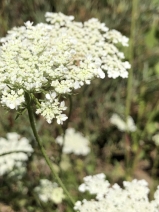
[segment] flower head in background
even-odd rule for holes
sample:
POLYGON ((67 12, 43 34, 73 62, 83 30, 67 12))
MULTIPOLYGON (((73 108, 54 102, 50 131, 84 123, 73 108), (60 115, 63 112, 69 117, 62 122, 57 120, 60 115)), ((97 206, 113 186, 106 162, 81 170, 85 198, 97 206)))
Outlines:
POLYGON ((18 134, 14 132, 11 133, 7 133, 7 139, 5 138, 0 138, 0 175, 3 175, 9 172, 13 171, 14 167, 15 167, 21 170, 20 171, 24 172, 23 165, 24 167, 24 162, 28 160, 28 158, 31 154, 33 151, 33 149, 29 143, 28 139, 24 137, 22 137, 18 134))
POLYGON ((106 193, 109 188, 110 184, 106 179, 105 181, 105 176, 102 172, 101 174, 99 174, 92 176, 88 176, 84 177, 84 183, 79 186, 79 191, 82 192, 89 191, 90 194, 95 194, 98 200, 99 199, 103 198, 103 197, 105 193, 106 193))
POLYGON ((63 193, 63 189, 56 184, 57 183, 52 183, 52 182, 46 179, 41 179, 40 181, 40 185, 35 188, 35 191, 38 195, 40 200, 44 202, 48 202, 49 200, 55 203, 56 204, 60 204, 65 197, 63 193))
POLYGON ((132 132, 136 131, 136 127, 134 121, 131 116, 128 116, 127 123, 121 119, 121 117, 117 114, 113 114, 111 118, 110 119, 110 123, 116 126, 120 131, 125 132, 123 131, 128 131, 132 132))
POLYGON ((65 133, 65 137, 63 139, 63 136, 58 136, 55 141, 60 145, 63 145, 64 143, 63 149, 63 153, 69 154, 70 153, 74 153, 76 155, 83 155, 83 156, 87 155, 90 151, 89 144, 89 140, 82 135, 81 133, 77 132, 74 131, 76 130, 72 128, 68 128, 65 133))
POLYGON ((127 61, 123 61, 124 55, 115 45, 119 43, 124 46, 128 46, 128 39, 119 32, 115 30, 109 30, 104 23, 100 23, 98 19, 93 18, 83 23, 79 22, 75 22, 73 16, 67 16, 61 13, 53 13, 47 12, 45 16, 48 23, 40 23, 36 25, 29 21, 20 27, 14 27, 12 30, 8 31, 8 35, 0 40, 2 44, 0 47, 0 103, 7 108, 19 110, 25 108, 25 93, 29 93, 36 107, 36 113, 42 115, 48 123, 51 123, 53 119, 56 119, 58 124, 62 124, 68 117, 62 112, 66 110, 65 103, 61 97, 71 93, 85 84, 90 84, 91 80, 95 78, 104 78, 106 72, 109 77, 116 78, 118 77, 127 78, 128 74, 127 69, 129 69, 130 65, 127 61), (38 93, 43 95, 35 95, 38 93))
POLYGON ((79 190, 83 192, 86 191, 90 192, 90 194, 95 194, 96 196, 96 201, 95 199, 89 200, 84 199, 83 201, 77 201, 75 204, 74 209, 80 212, 132 212, 136 212, 140 211, 145 212, 158 212, 159 210, 159 185, 154 195, 154 200, 150 201, 149 202, 148 195, 149 191, 148 184, 145 180, 136 180, 136 179, 131 182, 125 181, 123 183, 123 188, 122 188, 117 184, 112 185, 114 186, 110 186, 109 182, 106 180, 104 182, 105 175, 103 174, 97 174, 99 175, 92 176, 88 176, 84 178, 84 182, 79 188, 79 190), (104 190, 102 186, 103 185, 99 186, 99 180, 101 177, 102 181, 102 182, 105 188, 105 192, 103 192, 104 190), (82 191, 81 189, 82 186, 82 191), (92 189, 93 186, 93 191, 92 189))
POLYGON ((159 146, 159 133, 158 133, 154 135, 153 134, 152 140, 155 142, 156 146, 159 146))

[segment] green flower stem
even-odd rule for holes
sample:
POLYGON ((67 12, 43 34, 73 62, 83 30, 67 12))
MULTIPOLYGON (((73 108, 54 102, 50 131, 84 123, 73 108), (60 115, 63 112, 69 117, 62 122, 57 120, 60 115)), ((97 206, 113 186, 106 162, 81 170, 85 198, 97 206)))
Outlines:
MULTIPOLYGON (((149 123, 151 123, 154 118, 158 113, 158 99, 151 113, 148 117, 148 119, 146 123, 145 127, 139 135, 135 134, 135 135, 139 137, 135 137, 139 140, 144 140, 145 136, 146 138, 147 130, 149 123)), ((134 151, 135 155, 132 165, 131 173, 132 175, 135 170, 136 166, 137 165, 140 158, 141 150, 142 152, 142 147, 141 147, 136 151, 134 151)), ((154 167, 157 167, 157 164, 159 164, 159 162, 157 158, 156 157, 154 167)), ((159 148, 157 148, 158 153, 159 152, 159 148)), ((156 169, 154 168, 152 168, 152 170, 156 169)), ((152 172, 153 174, 153 170, 152 172)))
MULTIPOLYGON (((129 70, 129 75, 128 79, 127 88, 126 105, 125 116, 126 123, 127 123, 128 117, 130 113, 131 102, 132 98, 132 89, 133 77, 134 59, 134 53, 135 43, 136 25, 136 21, 138 14, 138 0, 132 0, 132 8, 131 21, 130 38, 129 52, 129 56, 131 67, 130 72, 129 70)), ((129 175, 130 169, 130 152, 126 150, 125 156, 126 158, 126 163, 127 175, 129 175)), ((133 146, 135 146, 135 149, 138 149, 138 143, 136 139, 133 142, 133 146)), ((125 138, 127 138, 128 131, 126 134, 125 138)), ((125 139, 125 143, 127 146, 127 142, 125 139)))
POLYGON ((131 169, 130 165, 131 155, 130 157, 131 152, 129 151, 131 151, 130 146, 130 139, 129 135, 125 133, 125 139, 124 137, 125 141, 125 162, 126 166, 125 173, 126 180, 130 180, 131 178, 130 173, 130 169, 131 169))
POLYGON ((132 0, 132 10, 131 21, 130 38, 129 52, 129 56, 131 67, 130 71, 129 72, 129 76, 127 86, 127 90, 126 107, 126 121, 130 113, 131 100, 132 96, 132 86, 133 78, 134 58, 135 39, 136 29, 136 21, 138 14, 138 0, 132 0))
POLYGON ((68 119, 66 121, 66 129, 67 129, 69 121, 70 121, 70 119, 72 111, 72 105, 73 107, 72 103, 72 99, 71 95, 68 95, 69 101, 69 110, 68 119))
POLYGON ((69 109, 68 118, 65 123, 63 130, 63 142, 60 148, 59 157, 58 162, 59 168, 60 166, 60 170, 61 172, 61 168, 60 164, 62 159, 64 144, 65 146, 65 136, 66 130, 67 130, 71 115, 72 111, 72 100, 71 95, 68 95, 69 103, 69 109))
POLYGON ((10 151, 0 154, 0 157, 6 155, 16 153, 24 153, 29 154, 30 152, 23 150, 17 150, 13 151, 10 151))
POLYGON ((153 180, 154 179, 158 180, 157 174, 159 162, 159 148, 157 145, 156 149, 156 153, 154 162, 151 173, 152 173, 153 180))
POLYGON ((51 162, 49 158, 46 153, 39 136, 37 132, 36 127, 34 116, 34 114, 31 106, 31 102, 30 95, 27 93, 25 93, 25 99, 27 104, 27 108, 29 117, 30 124, 35 138, 38 144, 42 154, 51 171, 52 175, 54 176, 58 183, 63 189, 65 193, 68 197, 71 203, 74 205, 74 201, 67 190, 63 183, 55 171, 51 162))

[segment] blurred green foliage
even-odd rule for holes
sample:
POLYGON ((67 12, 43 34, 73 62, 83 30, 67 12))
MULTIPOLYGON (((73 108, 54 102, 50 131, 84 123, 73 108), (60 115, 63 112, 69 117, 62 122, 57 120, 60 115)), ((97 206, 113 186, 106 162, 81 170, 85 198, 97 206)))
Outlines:
MULTIPOLYGON (((60 172, 61 177, 76 200, 83 198, 77 192, 78 185, 81 183, 83 177, 87 175, 103 172, 107 175, 111 182, 121 182, 121 180, 128 178, 145 178, 150 184, 153 189, 159 183, 158 179, 159 175, 159 149, 152 140, 152 136, 159 131, 159 50, 159 0, 140 0, 138 6, 133 56, 134 60, 133 72, 134 74, 131 103, 131 109, 130 113, 136 123, 138 130, 133 133, 122 133, 118 131, 116 127, 112 126, 109 121, 112 114, 117 113, 124 117, 125 111, 125 101, 127 93, 127 80, 119 79, 110 79, 106 77, 104 80, 94 80, 90 86, 86 86, 80 90, 79 94, 72 96, 73 105, 71 117, 69 125, 75 128, 89 137, 92 143, 92 152, 87 158, 70 156, 70 160, 74 169, 70 168, 66 171, 60 172), (129 169, 129 175, 127 175, 126 166, 126 156, 128 160, 129 169)), ((0 0, 0 37, 4 37, 8 30, 15 26, 20 26, 29 19, 35 23, 44 22, 44 15, 46 11, 55 12, 61 12, 67 15, 74 15, 77 21, 85 21, 92 17, 98 18, 101 22, 105 22, 107 26, 118 30, 130 38, 132 2, 128 0, 33 0, 0 0)), ((17 212, 34 211, 38 212, 47 211, 69 212, 74 211, 68 206, 66 200, 62 205, 58 206, 51 204, 42 204, 37 198, 32 189, 37 186, 40 178, 50 178, 50 172, 47 167, 41 156, 36 143, 33 138, 26 112, 15 121, 16 113, 12 112, 6 113, 2 107, 0 110, 0 137, 4 136, 8 132, 14 131, 25 136, 32 141, 35 152, 28 163, 27 172, 22 181, 6 176, 0 178, 0 211, 5 212, 5 204, 11 206, 13 210, 17 212)), ((41 118, 37 116, 38 130, 49 155, 54 163, 57 163, 59 155, 59 147, 54 142, 54 138, 62 132, 66 127, 65 123, 62 128, 54 123, 50 126, 41 118)), ((130 59, 129 50, 125 49, 126 59, 130 59)), ((8 211, 12 211, 9 207, 8 211)))

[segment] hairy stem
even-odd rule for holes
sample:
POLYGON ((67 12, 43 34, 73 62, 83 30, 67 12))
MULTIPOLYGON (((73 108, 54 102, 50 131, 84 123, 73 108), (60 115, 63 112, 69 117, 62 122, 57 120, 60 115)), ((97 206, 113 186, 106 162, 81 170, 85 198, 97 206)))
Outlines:
POLYGON ((30 124, 35 138, 38 144, 42 154, 46 162, 50 169, 53 176, 57 181, 58 183, 63 189, 65 193, 69 199, 72 204, 74 205, 74 201, 67 190, 63 183, 55 171, 53 167, 52 163, 47 155, 45 150, 43 146, 39 136, 37 132, 36 127, 34 116, 34 115, 31 104, 31 99, 29 94, 27 93, 25 93, 25 99, 27 104, 27 108, 29 117, 30 124))

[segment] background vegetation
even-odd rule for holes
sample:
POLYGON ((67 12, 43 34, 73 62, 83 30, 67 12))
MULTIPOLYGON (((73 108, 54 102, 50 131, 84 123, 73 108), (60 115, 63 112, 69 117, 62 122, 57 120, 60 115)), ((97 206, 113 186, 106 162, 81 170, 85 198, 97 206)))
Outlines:
MULTIPOLYGON (((78 193, 78 185, 82 182, 82 178, 87 175, 104 172, 112 183, 117 182, 120 184, 123 180, 130 180, 134 178, 147 180, 151 188, 152 194, 159 182, 159 147, 153 142, 152 137, 159 132, 159 26, 159 4, 158 0, 143 0, 139 1, 119 0, 29 0, 10 1, 12 0, 0 0, 0 37, 5 36, 8 30, 15 26, 20 26, 29 19, 35 23, 44 22, 44 15, 46 11, 55 12, 61 12, 67 15, 74 15, 76 20, 81 21, 85 21, 92 17, 98 18, 102 22, 106 23, 107 27, 116 29, 128 37, 130 37, 130 48, 124 49, 126 57, 132 64, 132 74, 129 79, 117 79, 113 80, 106 77, 104 80, 94 80, 90 86, 86 86, 81 89, 78 94, 73 96, 72 101, 72 112, 68 126, 73 127, 87 136, 91 142, 91 154, 85 157, 71 155, 66 159, 70 161, 71 167, 61 172, 60 175, 64 183, 76 200, 83 198, 78 193), (138 130, 132 133, 126 132, 120 132, 115 126, 111 125, 109 120, 113 113, 117 113, 124 119, 129 114, 133 117, 138 130)), ((4 137, 7 132, 16 132, 30 139, 35 150, 34 154, 30 158, 27 165, 27 172, 21 180, 7 175, 0 177, 0 211, 38 212, 47 211, 69 212, 74 211, 68 205, 66 201, 58 206, 51 203, 43 204, 39 201, 33 190, 39 183, 40 178, 46 178, 51 180, 50 172, 42 157, 34 140, 28 121, 27 114, 20 116, 15 122, 16 112, 10 112, 6 113, 3 108, 0 108, 0 136, 4 137)), ((59 146, 54 143, 54 139, 66 129, 66 123, 61 127, 54 123, 50 126, 41 118, 37 116, 38 129, 48 154, 54 163, 57 164, 59 157, 59 146)))

